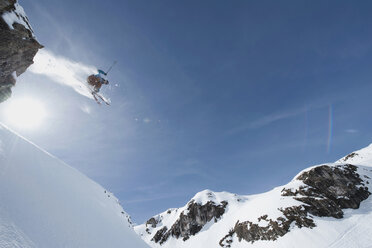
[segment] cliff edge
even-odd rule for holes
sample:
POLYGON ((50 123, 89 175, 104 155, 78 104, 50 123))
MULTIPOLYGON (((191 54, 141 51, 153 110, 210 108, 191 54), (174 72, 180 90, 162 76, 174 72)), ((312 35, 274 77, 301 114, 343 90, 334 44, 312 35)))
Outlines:
POLYGON ((43 48, 36 39, 34 33, 27 17, 22 7, 18 4, 17 0, 0 0, 0 102, 4 101, 10 97, 12 92, 11 88, 15 85, 17 77, 24 73, 29 66, 33 63, 33 59, 39 49, 43 48))

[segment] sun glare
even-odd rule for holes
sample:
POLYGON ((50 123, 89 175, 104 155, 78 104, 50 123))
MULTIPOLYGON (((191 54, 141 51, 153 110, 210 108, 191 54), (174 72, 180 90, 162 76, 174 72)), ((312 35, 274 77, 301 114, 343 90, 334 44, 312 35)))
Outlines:
POLYGON ((28 98, 24 98, 22 99, 18 99, 13 101, 7 109, 6 107, 6 118, 9 123, 18 127, 23 128, 36 128, 41 125, 46 115, 45 109, 43 105, 40 101, 34 99, 28 98))

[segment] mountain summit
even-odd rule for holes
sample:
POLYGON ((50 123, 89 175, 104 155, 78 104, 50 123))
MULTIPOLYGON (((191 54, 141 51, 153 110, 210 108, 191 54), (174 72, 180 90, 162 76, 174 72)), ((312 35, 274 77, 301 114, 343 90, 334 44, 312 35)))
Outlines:
POLYGON ((369 247, 372 242, 372 208, 371 189, 372 167, 372 145, 352 153, 335 162, 314 166, 302 171, 289 183, 262 194, 242 196, 225 192, 215 192, 207 190, 198 193, 182 208, 170 209, 149 219, 146 223, 135 227, 136 232, 152 247, 232 247, 315 247, 369 247))

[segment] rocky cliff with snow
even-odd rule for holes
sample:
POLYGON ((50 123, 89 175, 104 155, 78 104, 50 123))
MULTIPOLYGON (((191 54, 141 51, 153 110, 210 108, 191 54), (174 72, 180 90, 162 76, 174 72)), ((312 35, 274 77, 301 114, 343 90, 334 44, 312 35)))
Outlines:
POLYGON ((368 247, 372 242, 372 200, 370 196, 372 191, 371 183, 372 173, 372 145, 359 151, 351 153, 335 163, 323 164, 309 168, 301 172, 288 184, 274 189, 266 193, 249 196, 241 196, 225 192, 215 192, 208 190, 203 191, 197 194, 182 208, 170 209, 149 219, 146 223, 135 227, 136 232, 152 247, 271 247, 300 247, 368 247))
POLYGON ((18 4, 16 0, 0 0, 0 102, 1 102, 9 98, 16 81, 16 77, 22 74, 33 63, 33 59, 36 54, 42 47, 36 39, 28 19, 22 7, 18 4))

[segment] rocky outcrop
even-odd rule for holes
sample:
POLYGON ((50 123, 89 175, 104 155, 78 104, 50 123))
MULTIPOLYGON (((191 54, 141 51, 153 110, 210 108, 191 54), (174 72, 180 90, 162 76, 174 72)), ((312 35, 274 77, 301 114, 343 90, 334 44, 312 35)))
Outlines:
POLYGON ((157 226, 158 222, 153 216, 152 218, 151 218, 146 222, 146 226, 150 225, 153 229, 154 228, 157 226))
POLYGON ((282 196, 291 197, 303 203, 302 205, 278 209, 283 213, 283 216, 273 220, 266 215, 259 217, 255 224, 251 221, 237 222, 235 226, 219 243, 221 247, 231 247, 232 237, 236 235, 239 241, 244 240, 252 243, 259 240, 275 240, 289 232, 293 222, 299 228, 305 227, 312 228, 316 226, 313 220, 313 216, 324 217, 333 217, 338 219, 343 217, 343 209, 350 208, 355 209, 359 208, 361 202, 369 197, 370 193, 363 180, 357 172, 357 167, 353 165, 347 164, 346 165, 332 166, 324 165, 313 168, 300 174, 296 179, 305 183, 296 190, 283 188, 282 192, 282 196))
POLYGON ((343 161, 346 161, 355 157, 355 156, 359 156, 358 155, 356 152, 353 152, 349 154, 343 158, 343 161))
POLYGON ((289 232, 292 223, 294 223, 297 227, 301 228, 303 227, 312 228, 316 226, 311 216, 308 215, 308 213, 303 206, 294 206, 278 210, 280 210, 283 214, 283 217, 278 217, 276 220, 270 219, 269 220, 267 215, 262 216, 258 218, 258 222, 256 223, 250 222, 252 221, 237 222, 234 227, 225 237, 221 239, 219 243, 221 247, 231 247, 232 239, 233 235, 237 235, 239 242, 243 239, 247 241, 252 243, 259 240, 270 240, 274 241, 289 232))
POLYGON ((166 226, 157 231, 153 238, 151 239, 156 243, 158 243, 160 241, 161 244, 166 241, 169 236, 169 234, 167 234, 167 232, 168 228, 166 226))
MULTIPOLYGON (((179 217, 169 230, 165 227, 159 230, 154 236, 152 240, 156 242, 161 244, 165 242, 171 236, 177 238, 182 238, 184 241, 190 238, 190 236, 197 234, 203 227, 207 223, 213 219, 216 223, 225 212, 225 209, 228 203, 225 201, 223 201, 218 205, 211 201, 209 201, 203 205, 194 201, 190 201, 188 205, 187 210, 181 213, 179 217)), ((150 218, 149 224, 153 224, 155 220, 153 222, 150 218)))
POLYGON ((18 76, 25 72, 28 67, 33 63, 33 59, 36 54, 43 46, 39 44, 35 38, 27 17, 24 14, 22 7, 18 5, 17 0, 0 0, 0 77, 0 102, 2 102, 10 97, 11 93, 11 88, 16 84, 15 76, 18 76))
POLYGON ((366 199, 371 194, 362 179, 357 172, 357 167, 353 165, 347 164, 342 166, 331 167, 325 165, 317 167, 309 171, 303 173, 296 179, 303 181, 306 185, 295 192, 296 200, 306 203, 305 208, 310 214, 321 217, 325 216, 328 217, 341 218, 343 217, 343 213, 342 209, 349 208, 355 209, 359 208, 361 202, 366 199))

